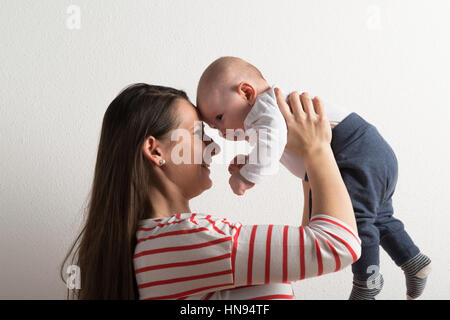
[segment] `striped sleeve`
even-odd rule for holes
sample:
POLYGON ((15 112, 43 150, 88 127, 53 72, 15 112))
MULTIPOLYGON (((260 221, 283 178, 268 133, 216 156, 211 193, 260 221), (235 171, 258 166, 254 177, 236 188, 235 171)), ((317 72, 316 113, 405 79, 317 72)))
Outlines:
POLYGON ((226 220, 228 219, 193 213, 195 214, 178 214, 164 220, 154 219, 149 224, 138 229, 137 242, 133 261, 140 299, 183 299, 189 296, 202 294, 242 286, 295 281, 339 270, 356 261, 360 254, 360 240, 343 222, 325 215, 314 216, 307 227, 299 227, 283 225, 244 225, 226 220))
POLYGON ((360 239, 346 224, 339 220, 326 215, 315 215, 307 227, 282 225, 245 225, 241 227, 237 240, 235 262, 235 285, 252 285, 301 280, 307 278, 318 276, 328 273, 338 271, 353 263, 359 258, 361 250, 360 239))

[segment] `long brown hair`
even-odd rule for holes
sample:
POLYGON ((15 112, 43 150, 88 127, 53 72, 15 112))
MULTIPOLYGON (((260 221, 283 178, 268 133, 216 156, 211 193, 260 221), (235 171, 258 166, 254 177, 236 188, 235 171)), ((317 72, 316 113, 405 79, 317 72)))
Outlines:
POLYGON ((174 101, 179 98, 188 100, 186 93, 172 88, 138 83, 130 86, 123 90, 111 103, 104 114, 92 187, 86 211, 85 224, 66 256, 61 266, 61 277, 64 281, 65 264, 73 253, 71 264, 80 268, 81 289, 68 290, 67 298, 80 299, 138 299, 138 292, 134 275, 133 256, 136 240, 137 222, 148 217, 151 209, 151 200, 147 192, 151 183, 150 174, 151 166, 145 159, 141 151, 141 146, 147 137, 161 138, 178 125, 174 101))

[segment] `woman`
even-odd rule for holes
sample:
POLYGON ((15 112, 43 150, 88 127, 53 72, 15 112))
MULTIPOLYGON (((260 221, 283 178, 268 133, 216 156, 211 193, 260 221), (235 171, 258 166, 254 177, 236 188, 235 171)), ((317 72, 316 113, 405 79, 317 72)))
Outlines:
POLYGON ((90 201, 85 225, 64 261, 74 252, 72 263, 80 267, 81 277, 81 289, 73 292, 73 296, 82 299, 209 299, 293 298, 290 282, 339 270, 357 260, 360 253, 360 244, 350 198, 342 180, 330 147, 331 132, 321 101, 316 97, 312 102, 306 93, 300 96, 295 92, 289 96, 290 108, 277 90, 278 103, 288 126, 287 148, 303 157, 308 174, 313 196, 312 218, 307 226, 248 226, 210 215, 190 213, 189 200, 211 187, 212 183, 209 177, 209 160, 197 164, 194 160, 199 144, 202 152, 206 149, 219 151, 214 142, 201 141, 202 128, 196 129, 195 122, 199 120, 196 109, 183 91, 165 87, 136 83, 122 91, 111 103, 104 116, 90 201), (192 160, 187 163, 175 163, 174 156, 181 151, 192 160), (172 140, 173 133, 182 129, 189 133, 172 140))

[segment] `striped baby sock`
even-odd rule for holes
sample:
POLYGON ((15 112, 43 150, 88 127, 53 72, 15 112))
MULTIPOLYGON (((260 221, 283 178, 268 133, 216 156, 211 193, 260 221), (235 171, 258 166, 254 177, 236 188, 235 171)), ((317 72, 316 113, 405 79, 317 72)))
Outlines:
POLYGON ((416 299, 423 293, 426 283, 427 277, 431 270, 431 261, 425 254, 419 253, 414 257, 404 264, 399 267, 404 271, 406 279, 407 295, 407 300, 412 300, 416 299))
POLYGON ((382 275, 379 272, 375 279, 360 280, 354 275, 353 282, 353 286, 352 291, 350 295, 349 300, 375 300, 375 296, 379 294, 383 286, 384 282, 382 275))

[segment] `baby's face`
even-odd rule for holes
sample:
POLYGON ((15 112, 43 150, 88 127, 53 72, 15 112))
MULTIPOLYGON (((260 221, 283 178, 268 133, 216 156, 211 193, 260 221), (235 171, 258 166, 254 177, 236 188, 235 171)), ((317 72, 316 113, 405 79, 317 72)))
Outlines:
POLYGON ((238 129, 244 129, 244 121, 250 109, 246 100, 242 98, 239 94, 231 92, 226 92, 224 93, 216 91, 217 92, 209 92, 205 94, 199 95, 197 101, 199 112, 202 118, 210 127, 215 128, 221 132, 223 137, 231 140, 235 139, 230 135, 225 134, 227 129, 237 130, 238 129))

